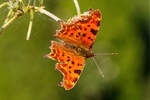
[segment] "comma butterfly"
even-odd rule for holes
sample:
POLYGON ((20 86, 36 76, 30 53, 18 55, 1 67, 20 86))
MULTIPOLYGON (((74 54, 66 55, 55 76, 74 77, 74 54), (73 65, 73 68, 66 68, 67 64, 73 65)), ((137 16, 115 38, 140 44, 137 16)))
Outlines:
POLYGON ((87 12, 78 16, 74 17, 66 22, 67 23, 60 21, 61 27, 61 29, 57 31, 55 35, 54 35, 57 39, 62 40, 61 42, 51 41, 51 45, 52 44, 50 48, 51 49, 51 53, 47 54, 46 57, 50 58, 59 62, 61 62, 56 64, 56 69, 60 71, 63 75, 63 81, 58 85, 65 88, 65 90, 69 90, 73 88, 78 80, 84 68, 86 58, 93 57, 95 56, 93 52, 92 54, 92 47, 99 29, 101 19, 101 15, 100 10, 96 10, 90 9, 89 12, 87 12))

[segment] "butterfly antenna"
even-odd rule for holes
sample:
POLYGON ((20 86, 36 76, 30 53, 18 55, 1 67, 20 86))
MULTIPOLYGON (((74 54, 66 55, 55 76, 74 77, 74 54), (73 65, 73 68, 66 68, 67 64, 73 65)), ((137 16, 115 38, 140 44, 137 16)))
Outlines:
POLYGON ((99 72, 102 77, 103 79, 104 77, 104 75, 102 70, 96 61, 96 60, 93 56, 92 58, 99 72))
POLYGON ((73 0, 77 11, 77 14, 80 15, 80 9, 79 5, 78 0, 73 0))
POLYGON ((103 56, 109 56, 114 55, 118 55, 120 53, 97 53, 94 55, 103 56))

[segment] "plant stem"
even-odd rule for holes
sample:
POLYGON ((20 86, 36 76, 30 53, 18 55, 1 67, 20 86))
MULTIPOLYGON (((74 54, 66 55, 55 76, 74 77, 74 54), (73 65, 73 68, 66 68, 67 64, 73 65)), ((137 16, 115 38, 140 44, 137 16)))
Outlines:
POLYGON ((36 7, 34 8, 41 13, 46 15, 50 17, 56 21, 62 20, 53 14, 42 8, 36 7))
POLYGON ((4 22, 4 24, 8 22, 8 20, 12 17, 14 13, 12 9, 10 9, 8 13, 7 17, 4 22))
POLYGON ((29 40, 30 38, 30 36, 32 28, 34 16, 34 12, 32 8, 30 11, 30 20, 28 30, 26 40, 29 40))
POLYGON ((8 5, 8 2, 3 2, 5 3, 0 4, 0 8, 4 7, 4 6, 8 5))
POLYGON ((2 29, 4 29, 11 23, 19 16, 17 15, 16 15, 13 17, 6 23, 2 26, 2 29))
POLYGON ((78 15, 80 15, 80 8, 77 0, 74 0, 74 2, 77 12, 78 15))

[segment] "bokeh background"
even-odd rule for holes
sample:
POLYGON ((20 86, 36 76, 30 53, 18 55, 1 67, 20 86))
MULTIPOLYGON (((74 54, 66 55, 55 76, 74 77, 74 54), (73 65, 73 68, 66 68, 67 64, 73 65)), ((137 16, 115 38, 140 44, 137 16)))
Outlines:
MULTIPOLYGON (((28 28, 29 14, 21 17, 7 27, 0 36, 0 100, 150 100, 150 69, 149 62, 150 58, 149 47, 149 37, 150 33, 149 26, 149 19, 148 8, 149 0, 82 0, 78 0, 82 12, 86 11, 90 8, 97 9, 101 9, 102 17, 101 28, 96 39, 93 49, 94 52, 99 53, 104 53, 119 52, 119 55, 109 56, 97 56, 96 59, 105 74, 105 78, 101 78, 94 63, 91 59, 87 59, 85 68, 78 82, 74 88, 70 91, 66 91, 62 88, 56 85, 62 80, 62 76, 60 72, 55 70, 55 65, 56 61, 44 58, 43 56, 51 51, 47 48, 51 45, 50 42, 52 40, 57 40, 52 37, 56 30, 60 28, 60 25, 52 19, 44 15, 37 13, 35 15, 31 37, 29 41, 26 41, 26 33, 28 28)), ((72 0, 45 0, 44 4, 46 8, 45 9, 53 13, 62 19, 66 21, 70 18, 76 15, 76 10, 74 4, 72 0)), ((5 18, 8 12, 7 6, 0 9, 0 25, 2 25, 5 18)), ((2 3, 8 0, 0 0, 0 4, 2 3)))

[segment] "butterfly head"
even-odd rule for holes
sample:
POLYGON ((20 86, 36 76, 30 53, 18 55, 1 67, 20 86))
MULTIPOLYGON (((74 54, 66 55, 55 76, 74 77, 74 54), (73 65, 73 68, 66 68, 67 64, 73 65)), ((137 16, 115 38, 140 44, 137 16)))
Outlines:
POLYGON ((81 55, 87 58, 94 57, 95 57, 94 53, 91 53, 93 52, 80 47, 77 47, 75 48, 76 50, 79 54, 80 55, 81 55))

